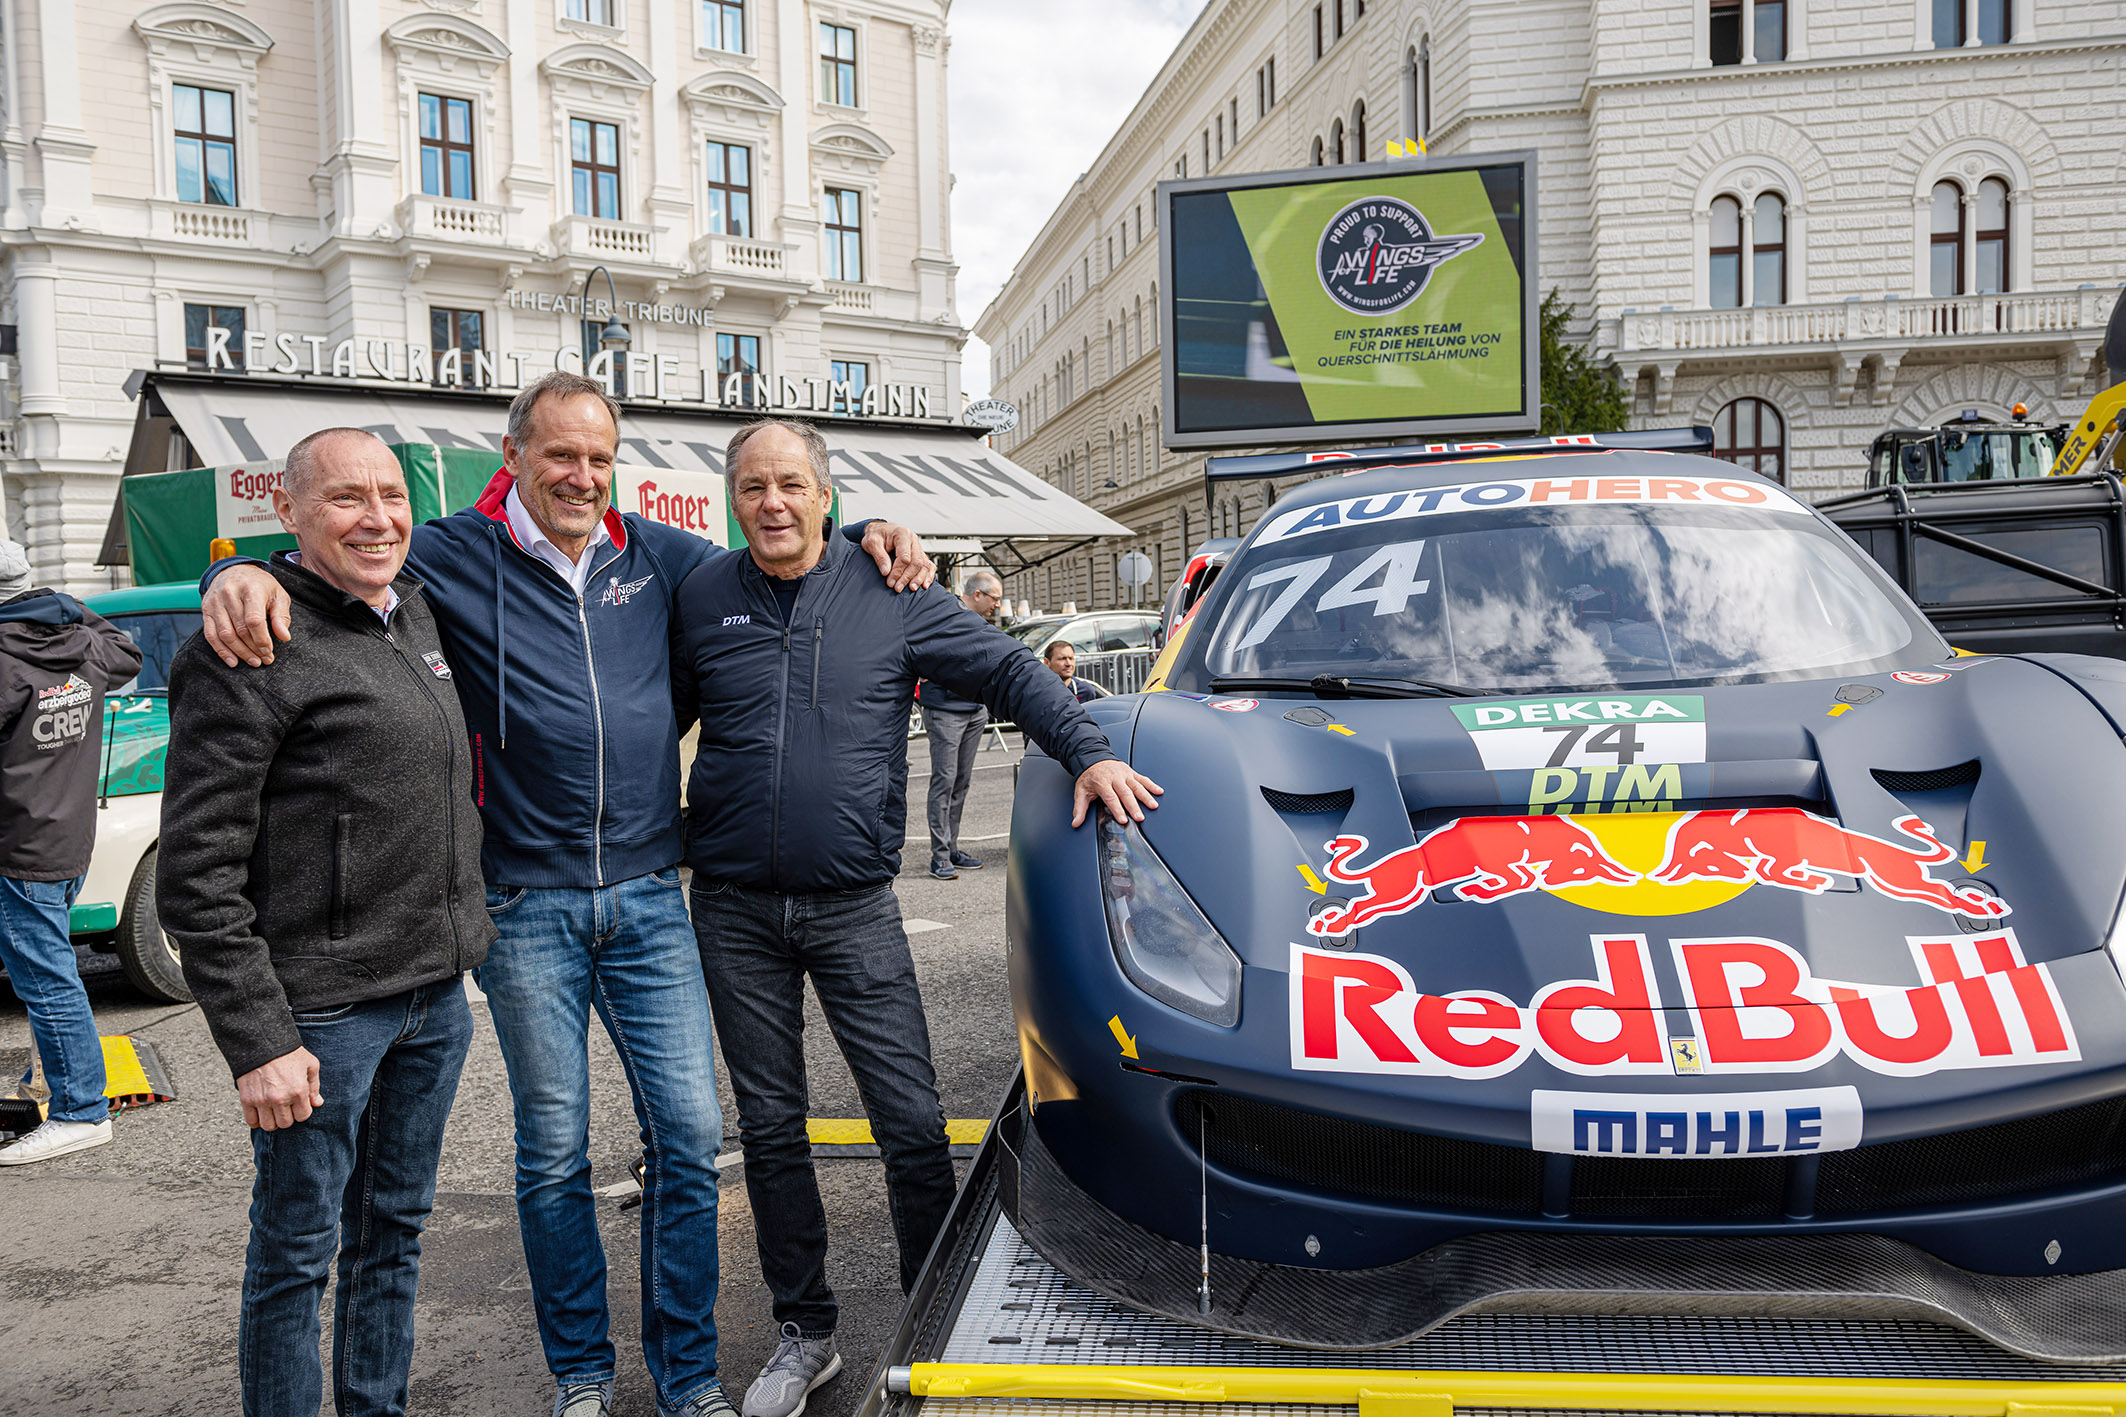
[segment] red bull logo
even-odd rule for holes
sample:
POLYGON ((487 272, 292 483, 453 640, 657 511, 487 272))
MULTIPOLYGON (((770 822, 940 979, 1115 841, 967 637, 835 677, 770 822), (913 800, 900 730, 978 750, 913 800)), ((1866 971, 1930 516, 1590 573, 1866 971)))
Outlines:
POLYGON ((1291 1063, 1295 1070, 1488 1078, 1514 1071, 1534 1053, 1560 1072, 1589 1076, 1808 1072, 1844 1057, 1872 1072, 1895 1076, 2080 1060, 2073 1022, 2047 965, 2027 963, 2012 929, 1992 935, 1910 939, 1917 985, 1848 982, 1817 977, 1800 954, 1779 941, 1752 938, 1674 939, 1668 941, 1693 1033, 1670 1035, 1649 947, 1643 935, 1592 936, 1595 976, 1538 987, 1525 1006, 1484 989, 1437 994, 1418 989, 1404 966, 1388 957, 1291 946, 1291 1063), (1674 1061, 1684 1052, 1694 1060, 1687 1070, 1674 1061))
POLYGON ((2006 901, 1934 878, 1933 871, 1957 856, 1917 815, 1900 818, 1892 826, 1913 846, 1867 834, 1798 808, 1751 808, 1632 819, 1560 816, 1463 818, 1439 827, 1414 844, 1359 865, 1370 844, 1365 836, 1342 835, 1329 842, 1323 875, 1331 882, 1360 888, 1349 905, 1319 912, 1306 927, 1316 936, 1339 936, 1373 921, 1416 910, 1434 890, 1451 887, 1458 898, 1486 904, 1538 889, 1611 913, 1660 915, 1710 907, 1756 884, 1820 895, 1843 875, 1887 895, 1986 922, 2010 913, 2006 901), (1644 840, 1645 856, 1632 848, 1665 824, 1667 837, 1644 840))

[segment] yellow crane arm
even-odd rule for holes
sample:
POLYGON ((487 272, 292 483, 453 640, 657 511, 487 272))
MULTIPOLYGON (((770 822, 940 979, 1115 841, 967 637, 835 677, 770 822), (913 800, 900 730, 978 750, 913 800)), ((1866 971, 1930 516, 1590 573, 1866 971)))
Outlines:
MULTIPOLYGON (((2092 464, 2092 455, 2122 430, 2121 418, 2126 416, 2126 382, 2121 382, 2097 394, 2072 428, 2053 469, 2054 476, 2070 476, 2085 470, 2093 472, 2106 470, 2101 464, 2092 464)), ((2116 467, 2121 446, 2111 446, 2109 461, 2116 467)))

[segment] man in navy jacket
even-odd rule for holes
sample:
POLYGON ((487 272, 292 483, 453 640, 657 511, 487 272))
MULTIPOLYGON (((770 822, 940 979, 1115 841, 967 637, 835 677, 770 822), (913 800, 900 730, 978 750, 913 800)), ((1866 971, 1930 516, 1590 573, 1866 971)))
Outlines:
POLYGON ((919 675, 1008 718, 1077 777, 1074 826, 1096 798, 1118 819, 1140 820, 1160 789, 1120 761, 1070 691, 1026 649, 940 588, 897 595, 828 530, 829 449, 813 428, 765 419, 739 430, 725 455, 733 505, 750 553, 702 565, 680 587, 673 678, 680 721, 699 715, 702 742, 690 777, 686 859, 693 868, 693 922, 739 1110, 759 1255, 784 1341, 744 1399, 744 1417, 794 1417, 811 1391, 841 1370, 833 1339, 838 1308, 825 1276, 826 1228, 807 1138, 803 1014, 807 974, 857 1082, 885 1161, 904 1289, 910 1288, 951 1203, 955 1187, 920 995, 893 888, 906 827, 907 716, 919 675))
MULTIPOLYGON (((594 380, 559 372, 530 385, 511 403, 503 467, 473 508, 415 527, 406 568, 425 583, 471 737, 474 791, 485 829, 482 863, 488 911, 500 933, 475 977, 486 994, 515 1100, 518 1210, 540 1335, 564 1417, 606 1417, 615 1367, 589 1158, 588 1014, 597 1009, 626 1069, 647 1155, 641 1248, 644 1347, 661 1414, 733 1417, 716 1376, 716 1168, 721 1136, 708 1005, 679 883, 678 730, 671 705, 669 631, 675 589, 697 566, 744 555, 609 507, 619 408, 594 380)), ((211 582, 202 605, 207 638, 228 664, 271 660, 271 630, 286 640, 286 594, 262 567, 232 567, 211 582)), ((863 544, 883 569, 887 542, 902 554, 891 583, 927 580, 928 568, 910 533, 872 523, 863 544)))

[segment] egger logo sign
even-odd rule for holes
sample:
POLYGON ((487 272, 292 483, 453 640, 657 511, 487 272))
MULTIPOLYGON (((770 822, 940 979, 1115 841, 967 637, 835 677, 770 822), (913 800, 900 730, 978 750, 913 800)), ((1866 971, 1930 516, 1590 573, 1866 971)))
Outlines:
POLYGON ((1747 937, 1669 940, 1697 1045, 1678 1051, 1665 1026, 1660 990, 1644 935, 1592 935, 1593 978, 1558 981, 1538 989, 1525 1007, 1489 990, 1422 993, 1399 963, 1383 956, 1291 947, 1290 1042, 1292 1068, 1310 1071, 1488 1078, 1511 1072, 1536 1053, 1560 1072, 1592 1077, 1670 1074, 1687 1055, 1696 1073, 1806 1073, 1842 1054, 1870 1071, 1894 1076, 2080 1060, 2073 1024, 2047 965, 2026 963, 2012 928, 1993 934, 1910 939, 1918 985, 1845 982, 1815 977, 1800 954, 1781 942, 1747 937))

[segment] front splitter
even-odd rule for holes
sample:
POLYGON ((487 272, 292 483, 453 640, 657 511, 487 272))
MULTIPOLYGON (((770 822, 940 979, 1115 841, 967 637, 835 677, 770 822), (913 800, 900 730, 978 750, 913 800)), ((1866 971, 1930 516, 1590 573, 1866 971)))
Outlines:
POLYGON ((1865 1234, 1716 1237, 1569 1235, 1501 1231, 1461 1237, 1396 1264, 1361 1270, 1312 1269, 1212 1254, 1209 1310, 1202 1308, 1200 1253, 1115 1215, 1071 1181, 1021 1112, 1006 1120, 999 1195, 1017 1231, 1041 1256, 1078 1282, 1131 1306, 1234 1335, 1316 1349, 1359 1350, 1408 1342, 1463 1314, 1657 1314, 1924 1320, 1955 1325, 2013 1353, 2052 1363, 2088 1365, 2126 1363, 2126 1270, 2052 1276, 1992 1276, 1959 1269, 1901 1241, 1865 1234))

